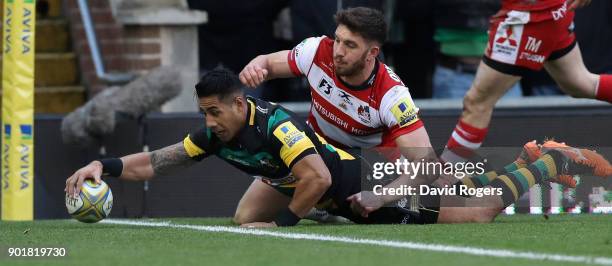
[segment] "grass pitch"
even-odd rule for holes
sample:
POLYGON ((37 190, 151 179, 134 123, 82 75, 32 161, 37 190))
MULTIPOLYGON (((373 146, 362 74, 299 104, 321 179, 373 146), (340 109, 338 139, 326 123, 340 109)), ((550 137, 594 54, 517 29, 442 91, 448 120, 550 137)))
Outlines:
MULTIPOLYGON (((375 266, 394 265, 580 265, 580 263, 482 256, 436 251, 427 251, 362 244, 283 238, 232 233, 199 231, 186 228, 152 227, 98 223, 94 224, 85 224, 70 220, 51 220, 30 222, 0 222, 0 265, 258 265, 371 265, 375 266), (8 257, 7 252, 8 247, 66 247, 67 253, 66 257, 24 258, 8 257)), ((420 243, 553 254, 608 258, 603 263, 612 263, 612 215, 555 215, 546 220, 541 216, 517 215, 513 216, 500 216, 493 224, 421 225, 323 225, 310 222, 301 222, 297 227, 268 229, 275 232, 313 234, 337 237, 415 242, 420 243)), ((188 219, 142 219, 137 221, 148 222, 169 221, 174 224, 233 226, 228 218, 192 218, 188 219)))

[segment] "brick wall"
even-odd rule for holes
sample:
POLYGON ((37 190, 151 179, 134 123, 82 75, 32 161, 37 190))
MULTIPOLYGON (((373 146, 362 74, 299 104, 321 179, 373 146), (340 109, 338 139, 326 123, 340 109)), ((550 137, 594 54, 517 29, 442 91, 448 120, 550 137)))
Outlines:
MULTIPOLYGON (((161 65, 160 27, 156 26, 123 26, 113 17, 109 0, 88 0, 90 12, 95 30, 104 65, 107 72, 129 72, 141 74, 147 70, 161 65)), ((82 81, 89 91, 89 95, 92 96, 104 89, 106 85, 97 78, 93 62, 82 21, 77 0, 65 0, 66 14, 70 22, 74 50, 78 57, 82 81)))

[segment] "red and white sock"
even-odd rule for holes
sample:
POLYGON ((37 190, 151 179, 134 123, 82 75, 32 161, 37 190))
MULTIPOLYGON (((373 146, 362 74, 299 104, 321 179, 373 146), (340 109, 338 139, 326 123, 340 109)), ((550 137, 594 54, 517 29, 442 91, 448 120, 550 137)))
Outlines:
POLYGON ((612 75, 606 74, 601 74, 596 93, 596 99, 612 103, 612 75))
POLYGON ((441 156, 441 159, 445 162, 462 162, 467 161, 482 144, 488 131, 488 128, 477 128, 462 121, 460 119, 447 143, 444 151, 441 156))

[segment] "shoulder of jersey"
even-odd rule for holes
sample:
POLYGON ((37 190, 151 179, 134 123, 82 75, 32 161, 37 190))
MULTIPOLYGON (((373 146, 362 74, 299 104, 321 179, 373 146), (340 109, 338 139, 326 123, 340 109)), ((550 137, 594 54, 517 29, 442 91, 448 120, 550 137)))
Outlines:
POLYGON ((385 63, 379 62, 380 66, 377 75, 377 79, 375 82, 375 87, 376 93, 381 99, 388 92, 394 88, 401 87, 405 87, 405 86, 397 74, 389 67, 385 63))
POLYGON ((334 40, 326 36, 322 36, 318 47, 317 52, 315 59, 317 61, 333 62, 333 46, 334 40))

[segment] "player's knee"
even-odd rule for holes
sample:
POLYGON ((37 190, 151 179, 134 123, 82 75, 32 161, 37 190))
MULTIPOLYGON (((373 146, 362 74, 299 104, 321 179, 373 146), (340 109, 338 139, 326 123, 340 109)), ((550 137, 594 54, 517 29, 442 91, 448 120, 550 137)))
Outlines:
POLYGON ((247 223, 253 222, 255 221, 250 221, 253 219, 250 219, 250 215, 249 215, 243 211, 241 211, 237 210, 232 219, 232 222, 235 224, 239 225, 247 223))
POLYGON ((239 217, 237 212, 232 219, 232 222, 237 225, 241 225, 243 223, 241 223, 242 221, 240 215, 239 217))
POLYGON ((472 217, 472 222, 477 223, 491 223, 495 218, 499 212, 500 211, 496 208, 478 208, 474 215, 472 217))
POLYGON ((464 110, 471 113, 484 113, 493 108, 487 104, 486 97, 483 93, 476 88, 472 87, 466 94, 463 101, 464 110))

